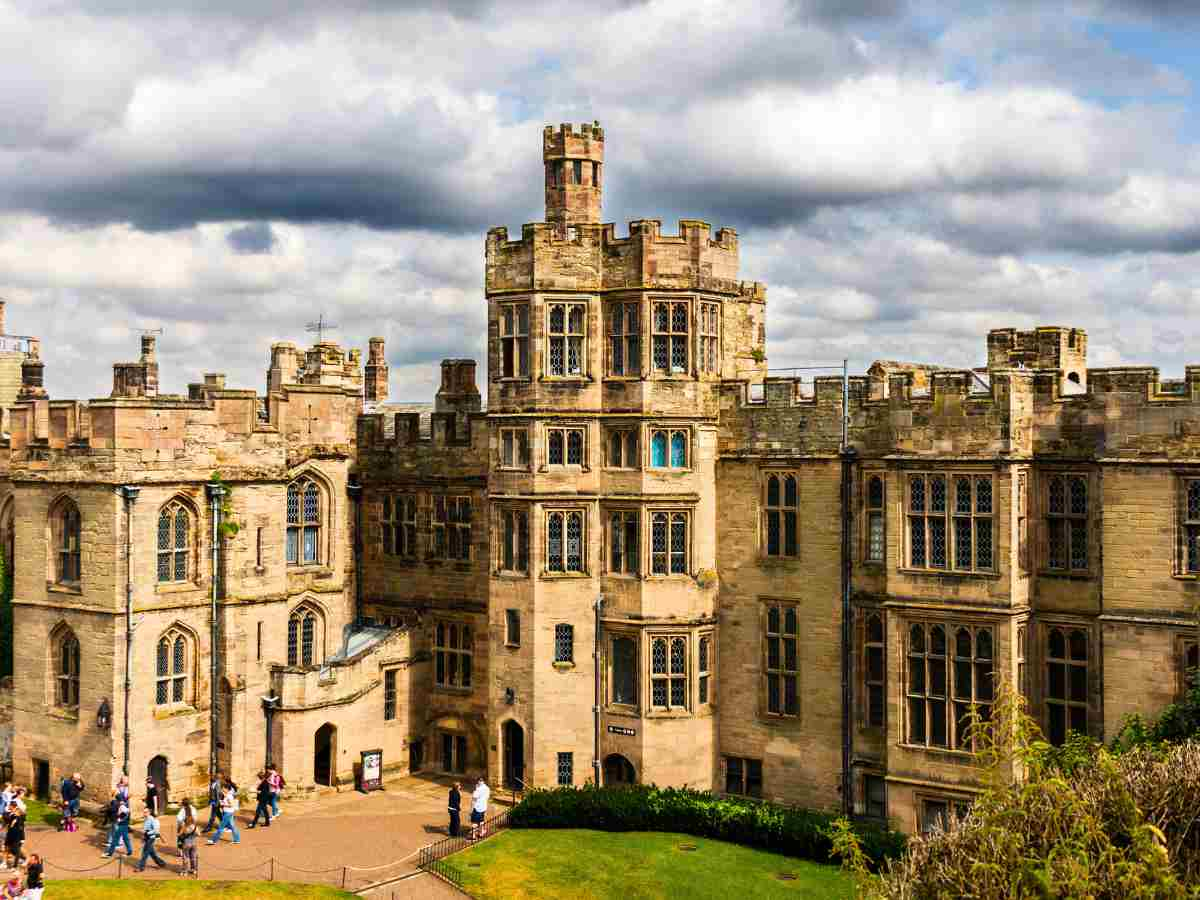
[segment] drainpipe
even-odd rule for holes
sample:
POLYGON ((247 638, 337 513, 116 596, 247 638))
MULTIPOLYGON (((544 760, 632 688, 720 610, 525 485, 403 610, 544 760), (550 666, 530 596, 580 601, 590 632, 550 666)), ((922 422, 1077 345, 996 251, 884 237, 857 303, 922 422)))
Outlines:
POLYGON ((597 787, 601 786, 600 736, 601 730, 601 617, 604 600, 603 594, 599 594, 594 602, 595 618, 594 659, 594 734, 593 765, 594 783, 597 787))
POLYGON ((280 698, 272 694, 261 698, 266 722, 266 738, 264 756, 264 770, 273 766, 272 748, 273 728, 273 713, 280 698))
POLYGON ((849 404, 847 361, 843 361, 842 396, 841 477, 841 626, 842 750, 841 788, 843 812, 848 815, 853 813, 853 790, 851 770, 853 701, 852 690, 852 639, 853 635, 851 595, 852 583, 852 485, 855 450, 848 442, 849 404))
POLYGON ((354 505, 354 511, 355 523, 353 545, 355 590, 355 626, 361 626, 363 619, 362 556, 362 486, 358 479, 358 475, 351 473, 347 485, 347 491, 354 505))
POLYGON ((132 686, 131 670, 132 666, 132 649, 134 625, 132 619, 133 595, 132 562, 132 509, 140 490, 138 486, 124 485, 119 489, 125 502, 126 522, 126 563, 125 647, 124 711, 123 716, 123 758, 122 771, 124 775, 129 776, 130 745, 131 741, 130 714, 130 702, 132 686))
POLYGON ((219 529, 221 510, 221 500, 226 490, 219 483, 206 483, 206 490, 210 505, 212 525, 211 540, 210 642, 210 776, 218 770, 219 697, 218 678, 219 630, 218 609, 219 559, 219 529))

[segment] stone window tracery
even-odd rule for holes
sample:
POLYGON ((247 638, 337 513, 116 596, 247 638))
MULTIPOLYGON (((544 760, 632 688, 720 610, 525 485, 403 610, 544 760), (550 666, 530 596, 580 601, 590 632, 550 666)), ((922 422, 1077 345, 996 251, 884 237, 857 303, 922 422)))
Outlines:
POLYGON ((583 466, 585 458, 585 429, 576 427, 566 428, 547 428, 547 465, 562 465, 583 466))
POLYGON ((686 469, 689 465, 689 451, 690 437, 688 429, 653 429, 651 433, 650 454, 650 463, 652 468, 663 468, 686 469))
POLYGON ((870 563, 881 563, 885 561, 886 546, 885 491, 884 478, 882 474, 868 475, 866 490, 866 547, 865 560, 870 563))
POLYGON ((300 605, 289 615, 287 653, 289 666, 310 666, 323 659, 319 640, 324 631, 323 618, 318 611, 307 605, 300 605))
POLYGON ((609 571, 618 574, 636 574, 640 571, 639 542, 639 513, 635 510, 613 510, 609 516, 609 571))
POLYGON ((384 495, 382 500, 381 521, 383 540, 383 550, 385 554, 406 558, 412 558, 416 556, 417 497, 411 493, 410 494, 384 495))
POLYGON ((289 484, 287 491, 287 564, 291 566, 317 565, 321 562, 320 541, 322 518, 322 495, 316 481, 308 477, 302 477, 289 484))
POLYGON ((607 431, 606 447, 607 451, 606 465, 611 468, 636 469, 640 467, 638 452, 638 431, 634 428, 612 428, 607 431))
POLYGON ((582 376, 584 372, 584 344, 587 303, 555 303, 548 306, 547 352, 548 373, 553 376, 582 376))
POLYGON ((652 362, 654 371, 667 374, 686 374, 688 370, 689 316, 689 303, 685 301, 668 302, 660 301, 652 304, 652 362))
POLYGON ((181 501, 172 501, 160 510, 157 533, 157 579, 159 583, 178 582, 187 581, 189 577, 188 564, 191 546, 191 531, 189 511, 181 501))
POLYGON ((972 572, 994 572, 993 483, 991 476, 956 473, 913 473, 908 475, 908 511, 909 564, 912 568, 972 572))
POLYGON ((764 493, 764 540, 767 557, 798 557, 798 475, 792 472, 768 474, 765 480, 764 493))
POLYGON ((64 628, 57 636, 53 644, 53 656, 55 661, 56 681, 55 702, 60 708, 68 710, 77 710, 80 704, 80 671, 81 657, 79 640, 70 628, 64 628))
POLYGON ((435 659, 435 683, 440 687, 470 688, 472 684, 473 642, 472 628, 469 624, 449 621, 437 621, 435 629, 434 655, 435 659))
POLYGON ((719 337, 720 315, 720 305, 715 303, 701 303, 699 307, 700 311, 700 330, 699 367, 702 372, 713 374, 719 373, 720 369, 719 337))
POLYGON ((1088 734, 1089 658, 1087 632, 1082 628, 1055 626, 1046 630, 1046 665, 1045 704, 1048 741, 1057 746, 1063 744, 1069 732, 1074 731, 1084 735, 1088 734))
POLYGON ((431 534, 432 540, 431 557, 435 559, 456 560, 465 561, 470 559, 472 539, 472 505, 470 496, 448 496, 434 495, 431 520, 431 534))
POLYGON ((868 615, 865 622, 863 650, 864 684, 865 699, 863 723, 867 728, 883 728, 885 721, 886 651, 883 615, 876 612, 868 615))
POLYGON ((688 574, 689 530, 689 514, 685 512, 656 512, 651 514, 651 575, 688 574))
POLYGON ((565 623, 560 623, 555 625, 555 655, 554 662, 559 663, 574 663, 574 636, 573 625, 565 623))
POLYGON ((56 558, 54 563, 55 579, 57 583, 70 586, 77 586, 81 579, 81 516, 78 508, 70 498, 62 498, 52 512, 52 526, 56 558))
POLYGON ((1047 547, 1046 564, 1049 569, 1068 572, 1086 572, 1089 566, 1088 539, 1088 484, 1086 476, 1078 474, 1054 474, 1049 477, 1047 484, 1047 547))
POLYGON ((500 428, 500 464, 503 469, 527 469, 529 462, 529 437, 527 428, 500 428))
POLYGON ((713 650, 711 633, 701 635, 698 640, 697 671, 698 703, 703 706, 711 703, 711 689, 710 684, 712 676, 712 669, 715 658, 713 650))
POLYGON ((1180 543, 1179 560, 1181 574, 1200 574, 1200 478, 1182 479, 1181 486, 1179 539, 1180 543))
POLYGON ((658 710, 686 710, 688 706, 688 637, 681 635, 654 635, 650 642, 650 653, 651 707, 658 710))
POLYGON ((501 372, 502 378, 527 378, 529 374, 529 304, 526 302, 502 304, 500 310, 501 372))
POLYGON ((969 726, 972 704, 984 722, 990 718, 993 697, 994 635, 991 628, 946 624, 914 623, 909 628, 907 656, 908 743, 928 747, 974 750, 969 726))
POLYGON ((552 573, 584 573, 584 548, 585 526, 583 512, 578 510, 548 511, 546 518, 546 571, 552 573))
POLYGON ((179 628, 170 628, 158 641, 156 651, 156 706, 187 703, 190 699, 189 693, 190 663, 192 655, 188 638, 179 628))

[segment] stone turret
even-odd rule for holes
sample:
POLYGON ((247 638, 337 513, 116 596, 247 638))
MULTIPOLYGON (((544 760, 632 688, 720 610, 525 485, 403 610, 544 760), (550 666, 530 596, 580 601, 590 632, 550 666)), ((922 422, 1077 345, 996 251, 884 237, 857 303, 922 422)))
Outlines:
POLYGON ((543 154, 545 173, 546 221, 562 228, 579 223, 599 223, 601 214, 601 172, 603 164, 604 134, 598 123, 583 123, 577 132, 570 123, 560 125, 557 130, 550 126, 544 127, 543 154))
POLYGON ((271 361, 267 376, 267 393, 274 393, 280 391, 285 384, 296 384, 300 367, 300 356, 297 346, 290 342, 278 342, 271 345, 271 361))
POLYGON ((367 402, 382 402, 387 400, 389 392, 389 368, 386 360, 385 349, 385 341, 383 337, 370 337, 368 357, 365 367, 364 398, 367 402))
POLYGON ((113 363, 113 389, 110 397, 153 397, 158 395, 158 368, 155 349, 156 338, 152 335, 143 335, 141 339, 141 356, 138 362, 113 363))

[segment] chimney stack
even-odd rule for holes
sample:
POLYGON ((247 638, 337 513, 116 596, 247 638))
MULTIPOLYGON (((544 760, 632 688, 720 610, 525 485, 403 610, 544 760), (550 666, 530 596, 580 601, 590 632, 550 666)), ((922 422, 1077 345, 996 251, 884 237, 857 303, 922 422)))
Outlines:
POLYGON ((370 337, 368 357, 365 369, 364 399, 368 402, 383 402, 389 397, 389 368, 386 360, 385 349, 385 341, 383 337, 370 337))

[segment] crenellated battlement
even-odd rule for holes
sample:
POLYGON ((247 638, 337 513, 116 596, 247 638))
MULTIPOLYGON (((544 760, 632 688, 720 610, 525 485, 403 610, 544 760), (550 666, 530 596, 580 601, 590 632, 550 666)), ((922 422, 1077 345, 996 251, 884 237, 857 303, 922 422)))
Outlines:
POLYGON ((570 152, 573 142, 591 142, 604 143, 604 132, 598 121, 590 123, 584 122, 576 129, 573 123, 562 123, 556 126, 552 125, 545 125, 543 131, 543 144, 544 152, 547 156, 568 155, 575 155, 570 152))

